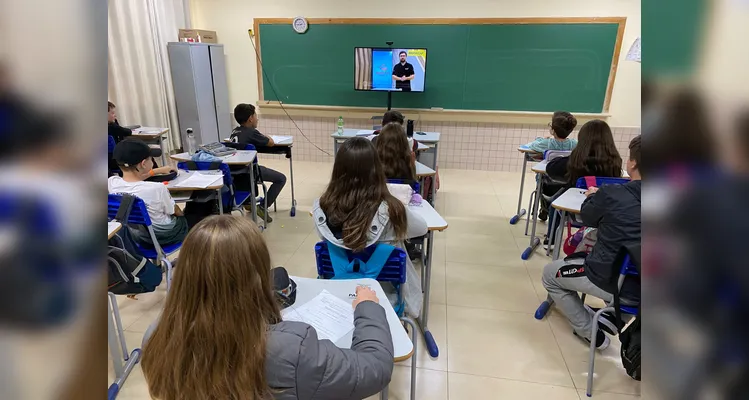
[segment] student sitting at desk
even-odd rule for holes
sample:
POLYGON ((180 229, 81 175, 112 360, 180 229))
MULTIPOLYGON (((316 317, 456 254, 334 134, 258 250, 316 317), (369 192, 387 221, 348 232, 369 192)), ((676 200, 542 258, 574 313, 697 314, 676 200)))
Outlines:
POLYGON ((394 366, 394 347, 386 315, 374 291, 365 287, 357 287, 354 303, 354 328, 351 349, 338 348, 330 340, 319 340, 314 328, 302 322, 282 321, 278 300, 273 290, 270 255, 263 236, 252 220, 229 215, 206 218, 188 234, 181 251, 179 268, 159 319, 149 328, 144 338, 142 368, 151 396, 163 400, 192 399, 267 399, 290 400, 327 399, 362 399, 380 392, 389 384, 394 366))
MULTIPOLYGON (((427 233, 427 224, 421 217, 413 213, 389 192, 381 163, 374 147, 368 139, 361 137, 355 137, 344 141, 336 155, 330 182, 322 196, 313 203, 313 215, 318 235, 333 245, 358 252, 378 242, 386 243, 404 249, 403 241, 410 238, 421 237, 427 233)), ((410 260, 407 260, 407 278, 403 290, 407 313, 416 316, 420 314, 422 300, 421 281, 410 260)))
MULTIPOLYGON (((589 255, 577 253, 569 257, 552 262, 545 267, 542 277, 543 284, 550 296, 569 320, 576 335, 584 339, 589 343, 594 311, 583 304, 578 292, 590 294, 609 303, 613 301, 613 294, 603 289, 619 272, 620 265, 613 263, 621 246, 641 241, 641 139, 639 135, 629 144, 630 156, 626 166, 631 179, 629 183, 621 185, 605 185, 600 188, 590 187, 586 193, 587 198, 582 205, 580 216, 584 225, 597 228, 597 240, 589 255)), ((616 319, 613 315, 603 314, 596 338, 596 346, 601 350, 607 347, 610 341, 601 328, 614 336, 617 332, 616 319)), ((639 280, 627 278, 622 288, 621 298, 635 303, 639 302, 640 296, 639 280)))
MULTIPOLYGON (((158 149, 152 149, 144 142, 136 138, 129 138, 118 143, 113 152, 113 157, 122 171, 123 176, 113 176, 108 178, 108 190, 110 194, 126 193, 136 196, 144 201, 158 242, 162 245, 178 243, 183 240, 188 231, 188 222, 182 210, 176 205, 164 183, 145 181, 149 176, 168 173, 175 170, 171 167, 162 167, 153 169, 152 157, 159 157, 162 152, 158 149)), ((148 231, 139 227, 131 232, 136 240, 143 243, 152 243, 148 231)))
MULTIPOLYGON (((551 137, 539 138, 524 146, 538 153, 543 153, 548 150, 572 151, 577 145, 577 140, 568 137, 577 125, 577 120, 573 115, 565 111, 556 111, 553 115, 552 120, 549 124, 549 129, 551 137)), ((544 182, 543 187, 543 193, 547 196, 553 196, 562 186, 548 182, 544 182)), ((547 220, 549 204, 547 200, 541 197, 539 219, 543 221, 547 220)), ((543 179, 537 175, 536 179, 543 179)))
MULTIPOLYGON (((250 104, 241 103, 236 106, 234 110, 234 115, 235 119, 240 126, 236 127, 231 134, 231 141, 237 143, 246 145, 250 144, 254 146, 259 150, 263 147, 273 147, 275 144, 272 138, 261 133, 257 129, 259 119, 254 106, 250 104)), ((278 196, 286 183, 286 176, 279 172, 259 165, 260 173, 264 182, 271 182, 271 185, 267 192, 266 198, 268 207, 274 204, 278 196)), ((265 218, 267 211, 263 207, 257 206, 257 213, 260 218, 265 218)), ((268 214, 267 221, 272 223, 272 219, 268 214)))
POLYGON ((125 127, 120 126, 116 114, 116 107, 114 103, 108 101, 108 135, 112 136, 117 144, 118 143, 127 137, 132 136, 132 130, 125 127))
POLYGON ((390 123, 385 125, 378 136, 377 141, 373 142, 381 163, 384 175, 386 179, 399 179, 410 185, 416 181, 415 166, 415 158, 414 153, 410 151, 405 131, 402 125, 397 123, 390 123))
MULTIPOLYGON (((622 169, 622 159, 616 148, 612 133, 608 124, 601 120, 592 120, 583 125, 578 135, 578 144, 568 157, 560 157, 549 162, 546 168, 547 175, 550 179, 566 183, 553 195, 549 204, 566 190, 575 186, 578 179, 585 176, 608 177, 621 177, 622 169)), ((548 246, 549 240, 559 223, 558 217, 554 224, 550 224, 544 244, 548 246)), ((555 211, 549 206, 549 215, 555 211)))

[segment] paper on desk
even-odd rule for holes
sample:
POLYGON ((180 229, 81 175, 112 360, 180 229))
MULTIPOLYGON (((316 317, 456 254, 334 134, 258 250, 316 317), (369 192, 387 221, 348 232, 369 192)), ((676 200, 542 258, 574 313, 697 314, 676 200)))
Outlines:
POLYGON ((374 130, 358 130, 356 134, 358 136, 368 136, 374 134, 374 130))
POLYGON ((141 127, 133 130, 134 132, 144 134, 157 134, 163 131, 163 129, 155 127, 141 127))
POLYGON ((215 184, 224 177, 221 175, 214 175, 196 173, 192 173, 190 176, 183 181, 178 183, 173 186, 175 187, 206 188, 215 184))
POLYGON ((306 303, 299 306, 287 309, 283 316, 283 320, 303 322, 308 324, 315 328, 319 339, 327 339, 334 343, 349 332, 354 329, 353 320, 354 313, 351 304, 333 295, 326 290, 324 290, 311 300, 306 303))
POLYGON ((271 135, 271 137, 276 144, 282 144, 285 142, 291 142, 293 138, 293 136, 287 136, 271 135))

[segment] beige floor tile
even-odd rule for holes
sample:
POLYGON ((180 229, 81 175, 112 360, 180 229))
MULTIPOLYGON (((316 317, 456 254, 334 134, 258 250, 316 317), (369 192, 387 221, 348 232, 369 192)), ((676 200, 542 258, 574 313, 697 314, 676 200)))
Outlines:
POLYGON ((500 399, 533 399, 556 400, 580 400, 574 388, 495 378, 461 374, 450 372, 448 376, 450 400, 500 399))
POLYGON ((446 246, 447 258, 447 262, 454 262, 495 266, 519 266, 523 265, 520 256, 520 251, 515 243, 501 240, 492 236, 471 234, 459 234, 457 235, 449 235, 446 246))
POLYGON ((571 379, 556 341, 547 322, 534 320, 533 315, 509 312, 449 306, 447 310, 448 352, 448 371, 453 372, 573 387, 571 379))
MULTIPOLYGON (((417 368, 416 381, 416 399, 443 400, 447 400, 448 396, 447 392, 448 382, 447 373, 442 371, 436 371, 427 369, 417 368)), ((388 393, 388 398, 392 400, 406 400, 410 399, 411 372, 410 367, 396 365, 393 374, 388 393)), ((380 394, 368 397, 366 400, 380 400, 380 394)))
POLYGON ((495 267, 456 263, 448 263, 446 276, 447 304, 456 306, 482 308, 519 312, 530 314, 534 312, 539 303, 533 286, 525 268, 521 267, 495 267))
POLYGON ((466 193, 440 193, 440 197, 438 201, 445 201, 444 217, 471 217, 475 218, 498 217, 502 216, 503 212, 496 196, 490 195, 470 194, 470 198, 466 198, 466 193))

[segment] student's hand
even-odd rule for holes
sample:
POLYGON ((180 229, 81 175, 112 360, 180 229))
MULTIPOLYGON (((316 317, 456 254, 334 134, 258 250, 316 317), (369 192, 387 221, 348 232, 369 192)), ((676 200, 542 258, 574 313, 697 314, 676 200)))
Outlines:
POLYGON ((589 187, 587 191, 585 192, 585 196, 588 197, 591 195, 596 193, 599 189, 598 187, 591 187, 593 186, 589 187))
POLYGON ((153 171, 155 175, 161 175, 168 174, 177 170, 173 167, 169 166, 164 166, 162 167, 154 168, 153 171))
POLYGON ((365 301, 372 301, 379 304, 379 300, 378 299, 375 291, 365 286, 358 286, 356 290, 356 298, 352 304, 353 308, 356 309, 357 305, 365 301))

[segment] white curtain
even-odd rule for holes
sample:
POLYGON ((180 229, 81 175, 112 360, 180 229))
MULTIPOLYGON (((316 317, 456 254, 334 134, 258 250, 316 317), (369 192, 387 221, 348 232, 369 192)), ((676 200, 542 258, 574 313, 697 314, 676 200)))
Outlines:
POLYGON ((108 19, 108 90, 109 98, 117 107, 118 120, 124 125, 137 125, 169 128, 169 150, 179 148, 181 144, 167 51, 167 43, 178 41, 178 29, 189 27, 189 17, 188 2, 181 0, 109 0, 108 19))

